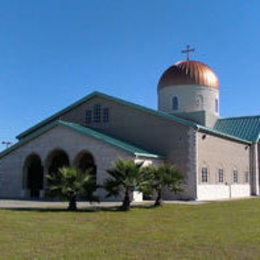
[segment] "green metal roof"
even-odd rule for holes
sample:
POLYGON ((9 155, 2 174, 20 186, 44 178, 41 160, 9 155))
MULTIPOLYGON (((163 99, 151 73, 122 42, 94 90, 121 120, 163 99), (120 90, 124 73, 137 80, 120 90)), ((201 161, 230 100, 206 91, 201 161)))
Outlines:
POLYGON ((21 140, 24 138, 28 137, 36 131, 53 121, 57 120, 64 114, 85 102, 96 96, 101 97, 105 99, 125 105, 134 109, 148 113, 156 116, 162 118, 185 125, 189 127, 193 127, 195 129, 219 136, 228 139, 246 143, 252 142, 239 136, 236 136, 228 132, 222 131, 217 128, 213 128, 215 129, 205 127, 194 122, 189 120, 183 119, 179 117, 172 115, 159 111, 126 101, 97 91, 90 94, 69 106, 50 117, 44 120, 17 136, 17 138, 21 140))
POLYGON ((133 155, 142 157, 157 158, 162 158, 163 156, 157 154, 151 153, 130 144, 117 139, 113 138, 109 136, 92 129, 73 123, 58 120, 50 123, 34 132, 34 133, 24 138, 9 148, 0 153, 0 159, 13 151, 41 135, 53 128, 57 126, 65 127, 66 128, 84 135, 95 139, 103 143, 105 143, 122 150, 133 155))
POLYGON ((256 142, 259 140, 260 134, 260 115, 256 116, 250 116, 231 118, 219 119, 216 123, 214 127, 214 130, 227 134, 234 136, 238 138, 246 140, 250 142, 256 142))
POLYGON ((253 142, 234 136, 217 130, 200 125, 199 124, 197 129, 201 132, 207 133, 210 134, 221 137, 227 139, 235 141, 242 143, 250 144, 253 142))

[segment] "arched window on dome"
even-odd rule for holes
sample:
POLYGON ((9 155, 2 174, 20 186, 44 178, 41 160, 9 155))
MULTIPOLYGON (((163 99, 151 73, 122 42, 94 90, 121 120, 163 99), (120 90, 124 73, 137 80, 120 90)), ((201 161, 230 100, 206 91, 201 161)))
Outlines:
POLYGON ((178 97, 174 96, 172 99, 172 108, 174 111, 178 110, 179 106, 179 104, 178 97))
POLYGON ((219 111, 219 104, 218 99, 215 99, 215 112, 218 113, 219 111))
POLYGON ((203 96, 202 95, 198 95, 196 99, 197 108, 200 110, 203 110, 204 106, 203 96))

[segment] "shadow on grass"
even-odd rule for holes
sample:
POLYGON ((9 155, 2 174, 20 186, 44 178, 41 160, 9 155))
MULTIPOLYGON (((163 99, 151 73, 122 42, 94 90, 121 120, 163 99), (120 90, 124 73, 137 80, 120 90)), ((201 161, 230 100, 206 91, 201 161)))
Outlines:
MULTIPOLYGON (((126 211, 122 211, 121 206, 101 207, 103 206, 90 206, 92 207, 80 208, 76 211, 69 211, 65 208, 38 208, 28 207, 20 208, 16 207, 12 208, 1 208, 0 211, 3 210, 17 211, 24 212, 36 212, 49 213, 54 212, 54 213, 58 212, 81 213, 88 213, 107 212, 124 212, 126 211)), ((135 206, 131 206, 131 210, 134 209, 154 209, 154 206, 152 205, 133 205, 135 206)))

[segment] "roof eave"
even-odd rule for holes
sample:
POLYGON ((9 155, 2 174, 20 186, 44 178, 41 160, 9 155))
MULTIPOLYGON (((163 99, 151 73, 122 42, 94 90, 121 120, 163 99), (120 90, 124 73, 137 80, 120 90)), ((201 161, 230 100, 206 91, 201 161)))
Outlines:
POLYGON ((58 125, 58 121, 55 121, 39 129, 30 135, 21 140, 8 148, 2 152, 0 154, 0 159, 5 156, 7 155, 16 149, 29 142, 46 132, 52 128, 58 125))
POLYGON ((157 159, 164 159, 165 157, 165 156, 153 154, 145 153, 141 153, 137 152, 136 151, 135 156, 140 157, 154 158, 157 159))
POLYGON ((94 134, 87 133, 81 129, 79 129, 84 127, 79 125, 77 126, 79 127, 73 127, 72 123, 71 123, 58 120, 53 122, 52 122, 40 128, 31 134, 21 140, 12 146, 1 153, 0 154, 0 159, 13 151, 18 148, 29 142, 48 131, 54 127, 59 126, 66 128, 97 140, 97 141, 102 142, 108 145, 110 145, 127 153, 133 155, 138 155, 143 157, 154 158, 162 158, 162 156, 157 154, 150 153, 137 147, 131 145, 124 142, 108 136, 97 131, 87 128, 88 130, 94 132, 94 134), (103 135, 102 136, 102 138, 95 136, 95 134, 103 135), (109 141, 104 141, 104 137, 109 139, 109 141), (115 141, 119 142, 119 144, 115 144, 115 141), (141 152, 137 152, 133 150, 138 150, 141 152))

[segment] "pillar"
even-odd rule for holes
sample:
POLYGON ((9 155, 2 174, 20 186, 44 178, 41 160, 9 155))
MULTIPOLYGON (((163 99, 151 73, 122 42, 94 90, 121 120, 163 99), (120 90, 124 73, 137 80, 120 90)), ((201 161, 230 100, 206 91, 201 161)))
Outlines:
POLYGON ((252 144, 251 149, 250 157, 251 167, 251 194, 254 195, 258 196, 259 194, 259 171, 258 152, 258 148, 257 144, 252 144))

